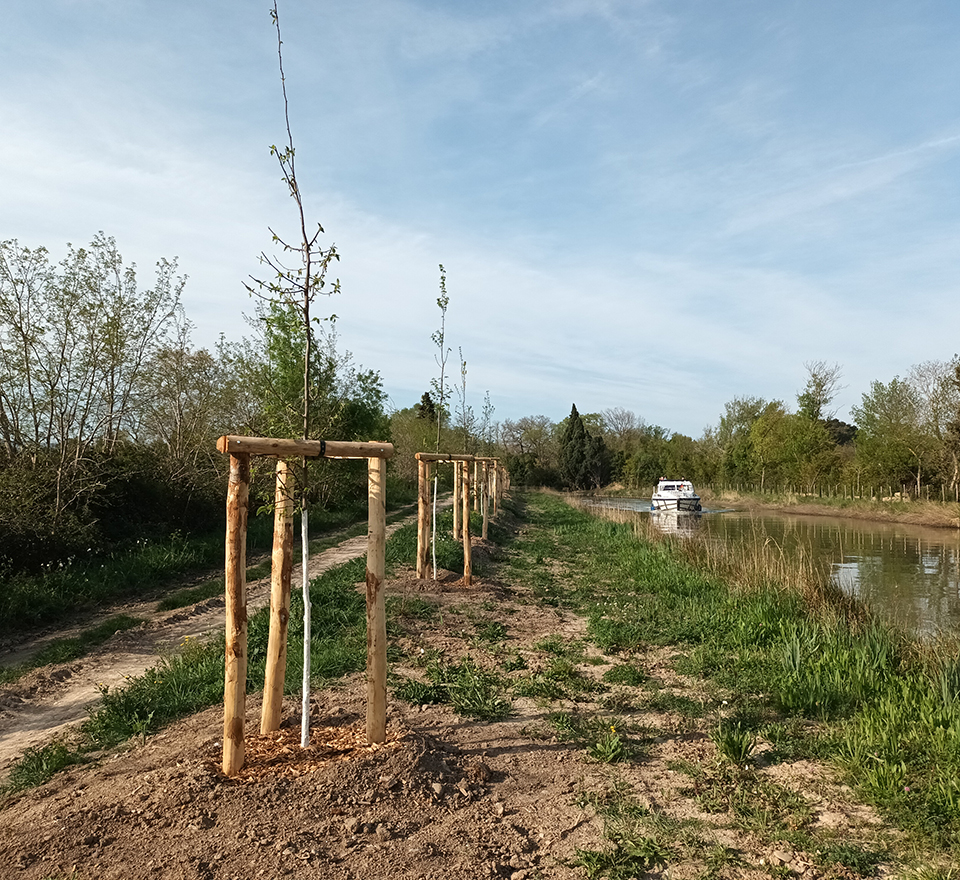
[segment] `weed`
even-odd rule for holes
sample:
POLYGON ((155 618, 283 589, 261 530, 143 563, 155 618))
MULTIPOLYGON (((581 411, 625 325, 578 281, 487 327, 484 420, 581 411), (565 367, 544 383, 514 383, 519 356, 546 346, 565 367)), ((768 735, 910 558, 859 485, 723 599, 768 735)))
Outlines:
POLYGON ((669 849, 652 837, 639 837, 631 839, 615 840, 612 849, 600 851, 577 848, 573 864, 584 868, 589 879, 606 877, 612 880, 627 880, 645 875, 649 871, 657 867, 665 865, 669 854, 669 849))
POLYGON ((54 742, 43 747, 27 749, 22 756, 10 769, 6 791, 12 793, 38 786, 46 782, 62 769, 83 762, 83 757, 60 742, 54 742))
POLYGON ((499 643, 504 641, 507 637, 507 630, 505 625, 499 621, 483 621, 476 624, 476 638, 481 641, 492 643, 499 643))
POLYGON ((523 670, 528 668, 528 663, 525 657, 518 652, 505 656, 501 661, 501 666, 505 672, 513 672, 523 670))
POLYGON ((629 757, 629 750, 623 738, 618 731, 615 723, 611 723, 610 727, 602 730, 596 739, 587 749, 587 754, 593 759, 605 763, 612 763, 624 760, 629 757))
POLYGON ((624 664, 616 665, 605 671, 602 677, 603 681, 613 684, 619 684, 628 685, 636 687, 644 683, 648 677, 646 673, 636 664, 624 664))
POLYGON ((727 719, 720 719, 715 727, 710 730, 710 737, 717 749, 720 756, 735 765, 744 766, 756 745, 756 736, 750 731, 745 729, 739 720, 727 719))
POLYGON ((447 664, 438 660, 429 664, 426 671, 430 684, 407 679, 401 682, 394 691, 398 698, 416 704, 450 704, 458 714, 475 718, 493 720, 509 716, 512 711, 511 702, 503 695, 504 687, 499 676, 481 667, 468 655, 455 664, 447 664))
POLYGON ((832 842, 821 846, 815 854, 817 861, 821 866, 828 867, 836 866, 854 871, 858 875, 862 877, 869 877, 876 876, 879 872, 878 867, 889 856, 884 852, 867 850, 855 843, 843 842, 832 842))
POLYGON ((675 823, 667 822, 670 827, 658 827, 660 816, 654 815, 632 797, 628 785, 618 782, 604 794, 586 793, 577 799, 578 806, 594 808, 604 821, 604 837, 611 842, 611 846, 601 850, 577 848, 573 864, 584 868, 590 878, 609 878, 619 880, 643 876, 650 870, 666 865, 672 849, 660 841, 660 834, 675 836, 675 823))

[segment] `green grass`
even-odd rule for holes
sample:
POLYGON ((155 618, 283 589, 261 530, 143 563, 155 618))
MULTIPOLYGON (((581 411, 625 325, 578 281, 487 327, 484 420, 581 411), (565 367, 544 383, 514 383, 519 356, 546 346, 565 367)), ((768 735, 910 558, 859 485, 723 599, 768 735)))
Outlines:
MULTIPOLYGON (((205 535, 187 535, 177 532, 158 540, 141 539, 129 547, 106 555, 71 559, 45 566, 36 573, 4 572, 4 582, 0 594, 0 634, 19 632, 63 620, 110 602, 155 594, 177 578, 223 565, 223 533, 222 526, 205 535)), ((321 535, 355 524, 359 535, 366 529, 366 499, 327 510, 318 508, 311 511, 311 533, 321 535)), ((273 517, 268 511, 258 516, 251 516, 248 527, 247 546, 249 552, 268 552, 272 542, 273 517)), ((222 593, 222 580, 214 579, 182 595, 181 604, 189 604, 222 593)), ((392 507, 407 503, 407 498, 395 494, 388 499, 392 507)), ((321 537, 319 547, 325 546, 321 537)))
POLYGON ((478 719, 495 720, 507 717, 512 713, 512 705, 507 695, 505 683, 499 675, 478 665, 470 656, 465 656, 456 663, 447 663, 440 659, 435 659, 428 664, 426 671, 427 683, 411 679, 404 679, 393 689, 397 698, 416 705, 439 704, 449 704, 459 715, 478 719))
MULTIPOLYGON (((960 856, 960 666, 950 645, 912 643, 824 584, 811 566, 791 571, 777 560, 775 548, 741 547, 725 556, 711 545, 639 535, 631 523, 602 521, 566 505, 553 495, 530 496, 534 527, 516 543, 514 570, 528 569, 535 584, 542 577, 544 600, 588 614, 588 635, 605 654, 629 653, 654 644, 678 648, 677 672, 701 681, 708 692, 729 694, 731 721, 714 731, 718 749, 732 765, 748 760, 757 735, 768 727, 776 737, 773 760, 812 754, 836 764, 859 795, 901 828, 960 856), (751 707, 753 720, 744 718, 745 707, 751 707), (790 730, 804 733, 791 743, 790 730)), ((675 699, 662 690, 647 701, 650 708, 667 708, 675 699)), ((704 712, 693 703, 674 707, 692 716, 704 712)), ((749 797, 762 805, 767 795, 754 787, 749 797)), ((759 813, 776 813, 768 803, 759 813)))
POLYGON ((61 742, 55 742, 43 747, 26 750, 20 760, 11 767, 6 788, 7 792, 14 793, 42 784, 67 767, 83 762, 82 756, 61 742))
POLYGON ((608 843, 601 849, 576 848, 572 865, 583 868, 588 878, 608 878, 612 880, 627 880, 648 876, 648 872, 665 868, 676 850, 676 829, 658 827, 658 817, 652 815, 650 810, 637 802, 626 786, 615 785, 602 794, 587 793, 578 799, 578 804, 585 808, 592 808, 603 821, 603 835, 608 843))
MULTIPOLYGON (((144 738, 171 722, 223 700, 224 652, 222 635, 210 642, 187 641, 155 667, 120 688, 104 690, 101 704, 81 726, 77 744, 70 748, 58 742, 29 752, 11 769, 11 783, 17 790, 44 782, 65 766, 84 760, 89 753, 108 748, 135 737, 144 738)), ((311 583, 312 622, 311 655, 313 685, 318 686, 366 666, 366 599, 354 586, 365 578, 366 559, 358 558, 324 573, 311 583)), ((262 688, 270 616, 265 608, 250 619, 248 630, 248 691, 262 688)), ((295 595, 292 600, 286 686, 288 692, 298 691, 302 672, 302 622, 302 599, 295 595)), ((387 542, 387 566, 412 558, 416 540, 415 526, 402 526, 387 542)))

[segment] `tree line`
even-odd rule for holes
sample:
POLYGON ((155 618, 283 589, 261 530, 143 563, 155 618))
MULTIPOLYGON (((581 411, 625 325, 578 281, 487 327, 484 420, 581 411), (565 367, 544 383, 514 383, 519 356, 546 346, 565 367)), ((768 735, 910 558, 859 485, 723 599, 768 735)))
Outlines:
MULTIPOLYGON (((661 476, 686 477, 699 483, 814 492, 842 486, 859 493, 876 490, 956 497, 960 491, 960 358, 926 362, 887 382, 873 382, 852 411, 855 425, 839 421, 831 406, 840 388, 840 366, 807 363, 808 380, 793 405, 746 396, 732 398, 717 422, 696 439, 664 429, 621 407, 581 414, 576 407, 559 423, 541 415, 495 422, 488 392, 479 417, 467 401, 467 365, 460 351, 460 381, 452 390, 435 380, 417 404, 389 412, 380 373, 360 367, 340 345, 335 318, 306 324, 294 303, 260 298, 248 320, 251 334, 238 341, 222 340, 212 349, 194 347, 181 299, 185 283, 174 260, 158 260, 149 287, 142 284, 135 265, 125 264, 113 238, 100 234, 86 247, 72 247, 58 264, 44 248, 29 249, 12 240, 0 244, 0 570, 33 568, 74 555, 109 551, 130 541, 180 530, 193 534, 222 525, 226 461, 215 449, 215 439, 224 433, 388 440, 399 450, 390 470, 395 492, 416 482, 415 452, 434 448, 501 456, 515 484, 589 490, 615 483, 632 490, 647 490, 661 476), (304 376, 304 350, 308 341, 314 354, 304 376), (308 424, 304 424, 304 395, 310 397, 308 424)), ((342 462, 318 462, 304 488, 311 501, 334 507, 364 494, 364 469, 342 462)), ((265 464, 254 468, 253 509, 271 503, 272 471, 265 464)), ((445 277, 441 266, 439 366, 444 359, 445 277)))
MULTIPOLYGON (((0 242, 0 569, 30 569, 72 556, 109 551, 130 542, 175 531, 202 532, 222 524, 226 462, 213 445, 225 432, 296 437, 302 430, 304 325, 290 304, 260 301, 249 319, 251 334, 238 342, 222 340, 213 350, 195 347, 180 298, 185 284, 174 260, 158 260, 150 286, 142 284, 135 265, 125 264, 113 238, 100 234, 86 247, 68 246, 66 258, 55 264, 46 248, 26 248, 14 240, 0 242)), ((310 331, 317 349, 306 381, 312 400, 310 434, 341 439, 379 438, 390 432, 380 374, 355 366, 349 353, 340 351, 334 321, 310 331)), ((328 504, 363 492, 364 484, 357 468, 322 463, 313 469, 308 490, 314 499, 328 504)), ((269 503, 272 475, 263 473, 255 484, 253 504, 269 503)))
POLYGON ((574 407, 569 418, 557 423, 542 415, 504 421, 499 427, 499 443, 515 483, 580 489, 597 488, 609 481, 637 491, 652 487, 660 476, 684 477, 706 485, 737 485, 758 490, 786 490, 813 493, 842 489, 855 494, 899 492, 906 495, 956 499, 960 493, 960 357, 946 361, 931 360, 912 367, 907 375, 886 382, 874 381, 851 411, 855 424, 840 421, 831 405, 840 389, 841 367, 818 361, 806 364, 807 380, 792 407, 783 401, 740 395, 727 403, 719 420, 696 439, 649 424, 633 412, 619 407, 581 415, 574 407), (580 464, 571 468, 571 449, 581 450, 572 454, 580 464))

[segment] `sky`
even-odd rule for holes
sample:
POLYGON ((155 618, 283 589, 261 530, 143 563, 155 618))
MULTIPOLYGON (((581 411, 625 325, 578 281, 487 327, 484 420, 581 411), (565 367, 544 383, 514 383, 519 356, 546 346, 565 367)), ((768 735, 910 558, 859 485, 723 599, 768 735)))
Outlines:
MULTIPOLYGON (((498 420, 622 407, 659 426, 696 437, 720 419, 727 401, 747 395, 794 405, 813 361, 841 365, 843 386, 834 405, 843 419, 875 380, 886 382, 925 360, 947 360, 960 350, 960 6, 951 0, 724 0, 471 0, 279 0, 289 113, 308 222, 323 224, 325 244, 336 244, 341 293, 317 304, 320 314, 336 314, 340 343, 360 366, 380 371, 392 407, 413 406, 439 372, 431 335, 439 326, 439 264, 446 269, 448 373, 467 363, 467 399, 479 415, 487 391, 498 420)), ((295 235, 297 215, 269 146, 286 141, 276 41, 267 0, 39 0, 27 4, 2 0, 0 39, 0 239, 46 247, 56 261, 103 230, 148 287, 156 260, 175 257, 188 280, 182 299, 199 348, 252 333, 244 318, 255 310, 243 284, 261 270, 257 256, 272 249, 270 230, 295 235)))

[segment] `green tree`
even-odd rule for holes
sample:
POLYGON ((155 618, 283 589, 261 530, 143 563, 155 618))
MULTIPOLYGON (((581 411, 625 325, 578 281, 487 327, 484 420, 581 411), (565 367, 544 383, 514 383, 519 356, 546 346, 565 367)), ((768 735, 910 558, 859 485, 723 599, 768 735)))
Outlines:
POLYGON ((757 470, 757 463, 750 434, 753 423, 761 416, 767 404, 763 399, 752 397, 736 397, 725 405, 725 411, 714 434, 714 438, 721 452, 721 472, 726 479, 731 480, 749 482, 756 478, 757 470))
POLYGON ((8 530, 11 559, 52 557, 99 545, 112 514, 104 501, 113 490, 117 469, 110 460, 138 437, 149 397, 145 393, 148 365, 170 339, 185 279, 176 277, 176 261, 159 260, 153 288, 140 289, 135 265, 125 265, 114 240, 100 232, 86 248, 68 247, 67 257, 53 266, 46 248, 27 249, 14 240, 0 243, 0 468, 5 468, 5 512, 0 518, 0 531, 8 530), (24 525, 13 522, 16 517, 26 518, 46 549, 39 556, 23 545, 24 525), (24 485, 18 501, 17 483, 24 485))
POLYGON ((798 396, 798 414, 812 421, 826 421, 834 416, 836 413, 827 409, 841 389, 840 382, 842 371, 839 364, 828 365, 824 360, 808 361, 804 365, 809 375, 804 389, 798 396))
POLYGON ((785 453, 785 438, 787 431, 787 414, 781 401, 771 401, 765 405, 764 409, 750 427, 750 438, 754 456, 760 469, 760 490, 763 491, 768 474, 775 472, 785 453))
POLYGON ((587 434, 584 467, 584 488, 598 489, 610 482, 611 457, 601 433, 587 434))
POLYGON ((919 492, 922 476, 923 466, 930 448, 929 437, 925 435, 919 422, 920 404, 915 389, 907 382, 896 377, 887 384, 877 381, 871 382, 871 390, 863 395, 861 405, 852 407, 851 411, 859 427, 856 441, 858 457, 863 461, 868 473, 882 482, 901 485, 909 481, 914 482, 919 492))
POLYGON ((591 482, 588 467, 588 450, 589 436, 574 403, 560 439, 559 450, 559 469, 562 482, 566 487, 576 490, 587 488, 591 482))

